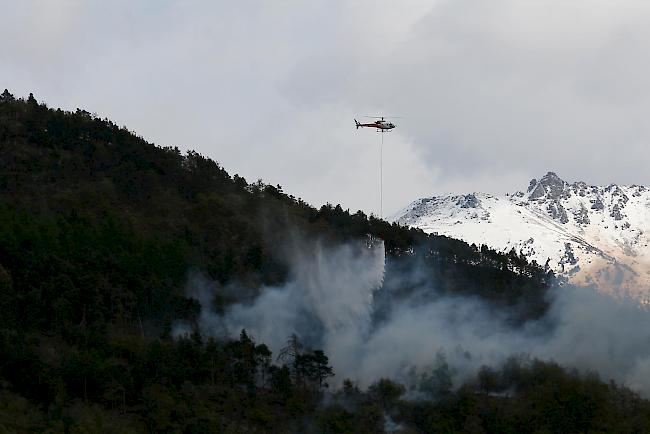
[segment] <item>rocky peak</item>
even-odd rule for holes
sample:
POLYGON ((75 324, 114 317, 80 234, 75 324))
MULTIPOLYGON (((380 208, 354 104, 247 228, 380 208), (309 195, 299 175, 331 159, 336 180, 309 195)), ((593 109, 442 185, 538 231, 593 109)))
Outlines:
POLYGON ((553 172, 548 172, 545 176, 538 181, 534 179, 531 181, 528 189, 529 195, 529 200, 548 199, 557 199, 561 197, 565 194, 565 190, 568 184, 560 178, 553 172))
POLYGON ((480 205, 480 201, 473 192, 472 194, 469 194, 461 196, 457 199, 456 204, 456 205, 461 207, 462 208, 476 208, 480 205))
POLYGON ((650 261, 650 204, 650 188, 634 185, 591 185, 581 181, 567 183, 554 173, 550 172, 541 178, 533 179, 527 191, 501 196, 492 196, 481 193, 438 197, 423 209, 409 210, 398 222, 418 227, 426 232, 458 238, 477 245, 483 244, 504 252, 515 250, 556 272, 573 283, 593 286, 627 297, 639 298, 645 305, 650 306, 650 276, 647 265, 650 261))

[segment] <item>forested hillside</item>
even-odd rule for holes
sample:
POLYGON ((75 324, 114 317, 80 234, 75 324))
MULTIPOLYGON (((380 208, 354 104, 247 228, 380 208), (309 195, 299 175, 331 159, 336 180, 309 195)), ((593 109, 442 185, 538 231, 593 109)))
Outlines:
POLYGON ((196 153, 152 145, 130 131, 80 109, 73 113, 50 109, 33 98, 17 99, 6 90, 0 97, 0 409, 0 431, 15 432, 382 432, 387 417, 406 430, 455 432, 586 431, 605 426, 620 432, 648 429, 649 404, 625 389, 536 361, 515 361, 502 372, 486 368, 474 383, 455 391, 445 381, 444 365, 439 366, 430 402, 403 400, 404 387, 385 379, 363 392, 350 383, 323 402, 327 380, 336 369, 320 349, 304 349, 290 338, 283 359, 243 331, 236 341, 215 341, 198 335, 173 340, 170 328, 179 319, 195 324, 201 306, 185 294, 188 273, 197 271, 222 284, 237 282, 241 292, 217 294, 213 308, 221 312, 232 303, 255 298, 265 285, 283 284, 288 277, 288 264, 280 245, 293 234, 326 243, 365 239, 369 235, 385 240, 388 273, 410 262, 419 261, 439 290, 439 294, 470 294, 486 300, 517 324, 541 316, 547 307, 545 295, 555 276, 515 252, 506 255, 444 237, 433 236, 330 205, 317 209, 273 186, 228 174, 219 164, 196 153))

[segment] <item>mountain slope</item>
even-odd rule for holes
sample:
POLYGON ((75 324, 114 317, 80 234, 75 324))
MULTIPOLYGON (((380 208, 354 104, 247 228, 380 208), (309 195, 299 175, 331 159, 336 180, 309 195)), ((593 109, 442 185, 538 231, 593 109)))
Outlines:
MULTIPOLYGON (((437 289, 420 297, 467 294, 487 299, 492 306, 520 322, 543 315, 553 275, 518 258, 484 249, 480 251, 459 240, 428 234, 330 205, 316 209, 273 186, 228 174, 219 164, 194 152, 183 154, 176 148, 160 148, 107 120, 100 119, 83 110, 72 112, 51 109, 33 99, 16 99, 7 90, 0 95, 0 367, 0 432, 269 432, 308 432, 300 425, 305 418, 314 418, 321 401, 321 381, 311 386, 291 375, 288 367, 274 364, 268 347, 245 334, 216 341, 198 334, 202 304, 187 291, 193 275, 198 272, 210 282, 210 296, 203 304, 217 312, 254 300, 271 287, 282 286, 291 279, 288 255, 295 236, 311 247, 357 243, 381 236, 386 248, 385 282, 392 282, 394 291, 377 291, 373 321, 379 323, 389 315, 394 297, 405 297, 420 287, 410 281, 402 283, 401 277, 416 269, 418 279, 435 282, 437 289), (172 339, 171 330, 181 320, 197 332, 189 338, 172 339)), ((305 354, 302 362, 327 364, 326 354, 305 354)), ((302 325, 297 334, 312 332, 302 325)))
MULTIPOLYGON (((324 399, 323 381, 340 368, 321 350, 305 348, 295 335, 287 344, 294 356, 286 360, 242 330, 237 337, 213 339, 197 333, 172 340, 169 326, 182 319, 196 328, 201 302, 187 295, 188 276, 198 271, 212 281, 210 307, 222 312, 234 303, 247 304, 268 287, 282 285, 290 277, 282 244, 298 233, 311 242, 339 244, 381 236, 386 247, 385 282, 373 301, 373 327, 384 330, 396 300, 413 295, 396 306, 427 303, 426 296, 469 300, 470 310, 478 297, 487 298, 490 316, 523 315, 519 322, 544 314, 553 276, 519 256, 471 246, 456 239, 428 234, 329 205, 316 209, 270 185, 230 175, 215 162, 192 152, 182 155, 178 149, 156 147, 128 131, 79 109, 73 113, 49 109, 32 98, 16 99, 7 91, 0 95, 0 403, 0 432, 288 432, 423 432, 455 431, 522 432, 529 426, 551 432, 649 432, 650 403, 625 388, 536 360, 510 359, 503 367, 483 368, 457 389, 451 389, 452 370, 439 351, 435 370, 417 380, 420 400, 400 399, 406 388, 383 377, 363 392, 350 379, 324 399)), ((396 338, 413 342, 418 349, 428 346, 420 334, 403 329, 396 338)), ((343 346, 357 362, 359 347, 343 346)), ((349 290, 344 281, 332 276, 342 293, 349 290)), ((272 303, 263 313, 280 317, 272 303)), ((390 353, 398 352, 394 346, 383 343, 390 353)), ((429 326, 427 335, 440 332, 429 326)), ((385 363, 382 356, 372 362, 385 363)))
POLYGON ((568 183, 550 171, 540 180, 532 180, 527 191, 501 196, 479 193, 455 196, 443 196, 420 199, 412 203, 392 218, 400 224, 422 229, 426 232, 449 236, 479 245, 483 244, 501 251, 515 250, 522 253, 530 260, 546 266, 575 284, 593 285, 601 291, 624 297, 632 297, 647 305, 650 300, 650 234, 645 232, 650 223, 650 192, 645 186, 590 186, 583 182, 568 183))

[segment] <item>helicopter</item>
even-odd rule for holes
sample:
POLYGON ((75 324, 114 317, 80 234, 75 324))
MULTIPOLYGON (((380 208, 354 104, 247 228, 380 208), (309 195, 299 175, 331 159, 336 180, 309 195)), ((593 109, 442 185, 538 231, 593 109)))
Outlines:
POLYGON ((391 122, 386 121, 383 116, 366 116, 366 117, 378 119, 377 121, 370 123, 360 123, 354 118, 357 130, 361 127, 368 127, 375 128, 379 131, 389 131, 397 126, 391 122))

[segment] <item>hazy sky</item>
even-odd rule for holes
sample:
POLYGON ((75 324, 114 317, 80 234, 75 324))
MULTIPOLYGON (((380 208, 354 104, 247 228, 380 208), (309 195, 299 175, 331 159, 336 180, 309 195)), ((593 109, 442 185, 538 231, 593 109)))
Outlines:
POLYGON ((0 0, 0 86, 21 97, 33 92, 39 101, 67 109, 83 108, 109 118, 157 144, 193 149, 220 162, 229 172, 275 184, 313 204, 340 203, 346 208, 377 212, 379 188, 379 133, 354 128, 353 117, 376 114, 399 115, 398 128, 384 137, 384 210, 387 215, 419 197, 441 193, 482 191, 498 193, 526 188, 529 180, 552 169, 567 181, 582 180, 591 183, 650 183, 650 25, 650 1, 557 0, 460 0, 398 1, 355 0, 264 1, 0 0))

